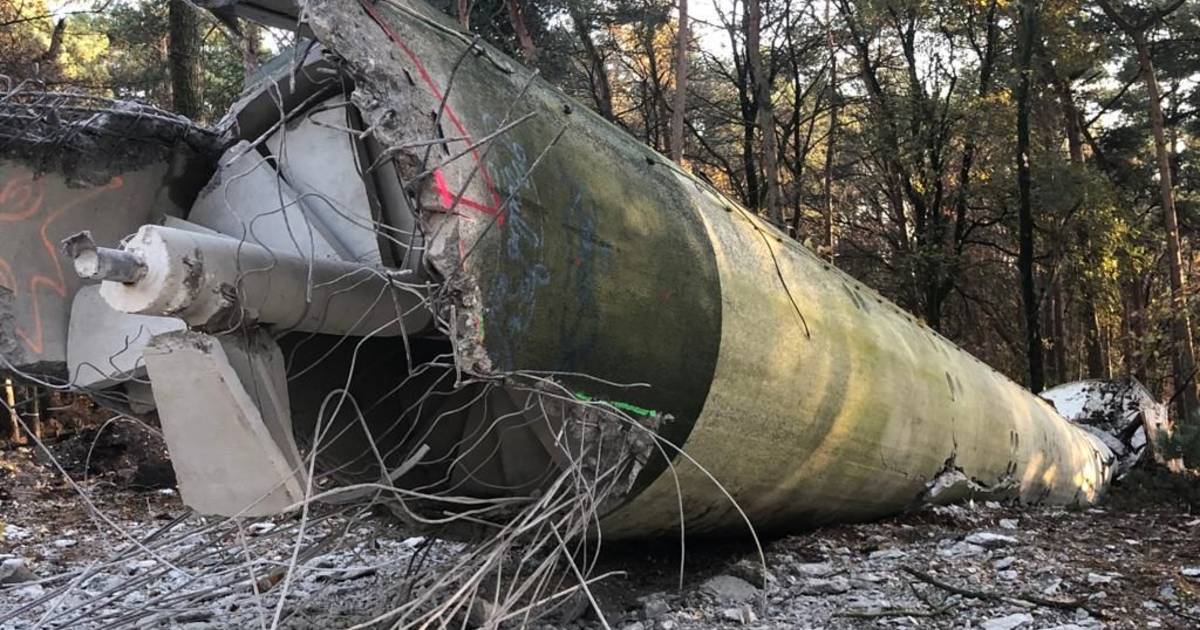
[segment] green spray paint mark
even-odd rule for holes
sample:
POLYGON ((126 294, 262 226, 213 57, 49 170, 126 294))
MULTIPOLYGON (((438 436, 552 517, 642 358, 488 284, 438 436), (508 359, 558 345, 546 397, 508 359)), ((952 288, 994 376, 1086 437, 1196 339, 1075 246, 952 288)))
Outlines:
MULTIPOLYGON (((619 401, 598 401, 607 403, 613 407, 623 411, 645 417, 650 417, 660 415, 657 411, 641 407, 630 403, 619 401)), ((595 400, 595 398, 582 392, 575 392, 574 395, 577 399, 590 402, 595 400)))

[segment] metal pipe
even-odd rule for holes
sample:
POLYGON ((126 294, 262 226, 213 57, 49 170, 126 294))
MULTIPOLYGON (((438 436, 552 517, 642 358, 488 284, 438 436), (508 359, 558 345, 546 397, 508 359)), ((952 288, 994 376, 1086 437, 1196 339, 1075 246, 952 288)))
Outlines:
POLYGON ((195 328, 221 330, 254 323, 271 324, 279 328, 331 334, 392 336, 420 332, 431 320, 418 289, 406 287, 387 270, 359 263, 321 259, 313 260, 274 251, 235 238, 146 224, 115 255, 118 260, 137 259, 145 271, 131 282, 107 279, 101 286, 101 296, 115 309, 126 313, 179 317, 195 328))
POLYGON ((62 252, 72 260, 75 272, 81 279, 94 280, 102 280, 127 284, 134 283, 146 274, 146 265, 136 254, 122 250, 97 246, 90 231, 82 231, 64 239, 61 243, 62 252))

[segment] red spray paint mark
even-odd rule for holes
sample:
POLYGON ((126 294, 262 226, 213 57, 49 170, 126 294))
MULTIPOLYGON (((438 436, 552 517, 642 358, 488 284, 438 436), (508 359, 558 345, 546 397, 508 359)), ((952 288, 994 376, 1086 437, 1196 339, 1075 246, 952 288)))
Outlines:
MULTIPOLYGON (((369 0, 360 0, 360 5, 391 41, 396 44, 414 65, 421 79, 440 103, 443 99, 443 94, 421 61, 400 39, 378 12, 369 0)), ((487 215, 495 216, 498 224, 503 225, 505 217, 501 212, 501 201, 494 184, 486 167, 481 161, 480 155, 477 149, 472 149, 470 153, 475 161, 491 200, 492 204, 484 204, 461 197, 458 203, 487 215)), ((447 99, 442 113, 469 145, 473 144, 471 137, 465 126, 456 114, 447 99)), ((443 175, 441 183, 446 183, 443 175)), ((435 184, 438 175, 435 171, 435 184)), ((441 202, 445 205, 444 195, 441 202)), ((453 206, 453 196, 450 204, 453 206)))
MULTIPOLYGON (((456 207, 456 196, 450 188, 441 168, 434 170, 434 183, 442 208, 448 211, 456 207)), ((496 215, 496 209, 464 196, 457 196, 457 206, 463 206, 490 215, 496 215)), ((504 222, 504 215, 497 215, 497 221, 502 226, 504 222)))

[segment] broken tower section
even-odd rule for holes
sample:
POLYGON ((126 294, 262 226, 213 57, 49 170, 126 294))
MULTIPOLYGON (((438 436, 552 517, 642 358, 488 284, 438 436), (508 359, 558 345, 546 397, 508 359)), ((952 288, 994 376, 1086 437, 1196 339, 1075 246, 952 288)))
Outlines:
MULTIPOLYGON (((1088 505, 1102 494, 1113 473, 1114 455, 1099 438, 1069 423, 1051 407, 730 200, 417 1, 341 2, 307 2, 302 29, 316 39, 288 54, 235 107, 225 122, 226 150, 211 180, 180 219, 141 228, 125 243, 97 241, 94 251, 115 260, 132 255, 145 269, 104 280, 99 292, 108 305, 129 316, 171 318, 192 330, 159 332, 144 352, 154 395, 188 503, 229 515, 287 509, 314 495, 326 500, 384 497, 411 519, 499 520, 567 482, 592 505, 607 538, 675 533, 681 510, 689 533, 728 534, 751 524, 767 530, 792 530, 830 521, 867 519, 930 503, 979 496, 1088 505), (188 372, 223 409, 220 427, 196 413, 188 372), (225 475, 211 475, 208 449, 220 449, 225 475), (222 437, 201 448, 198 425, 222 437), (248 476, 257 481, 231 493, 232 479, 248 476)), ((243 2, 245 16, 287 14, 287 2, 243 2)))

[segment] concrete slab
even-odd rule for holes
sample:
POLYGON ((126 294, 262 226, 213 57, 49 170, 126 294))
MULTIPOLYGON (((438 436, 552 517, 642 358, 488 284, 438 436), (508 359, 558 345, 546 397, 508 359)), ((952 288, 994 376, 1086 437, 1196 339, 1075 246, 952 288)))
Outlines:
POLYGON ((174 331, 155 336, 144 352, 164 433, 184 502, 200 513, 227 516, 259 516, 279 513, 303 499, 305 486, 302 476, 304 469, 290 434, 285 380, 282 355, 274 343, 260 337, 228 336, 222 339, 191 331, 174 331))

